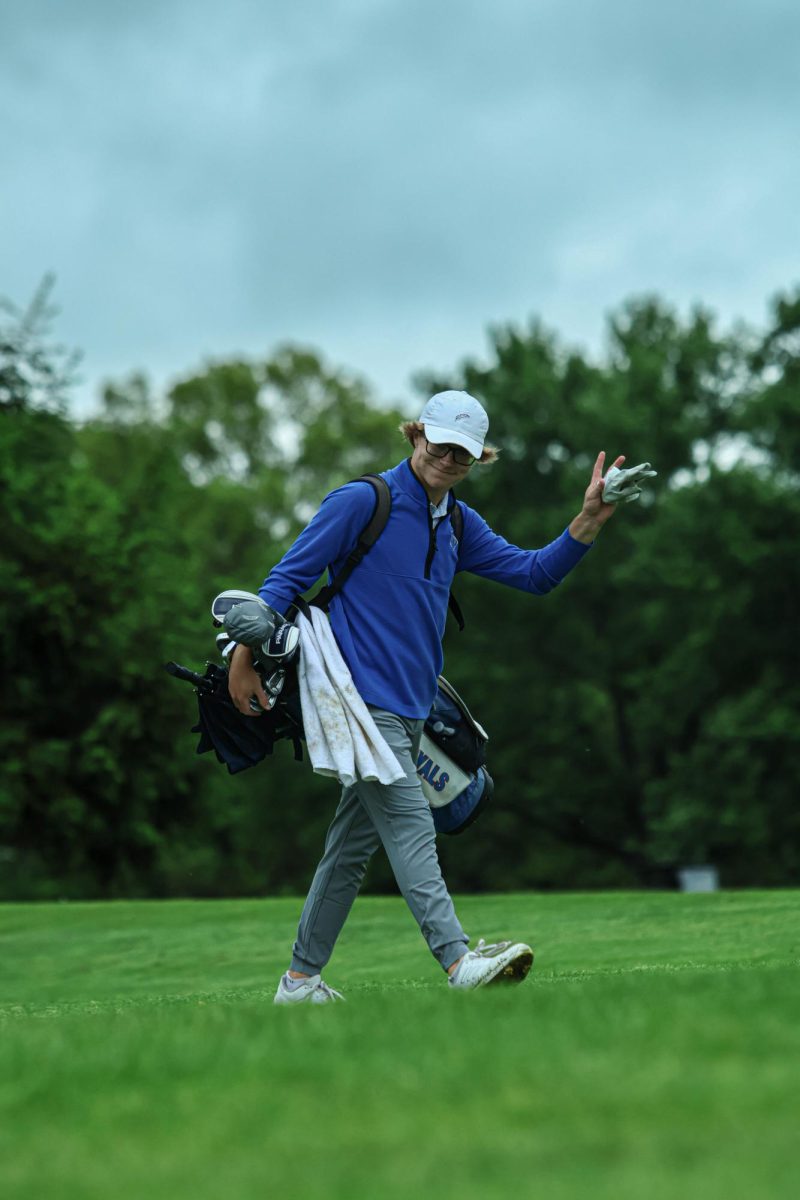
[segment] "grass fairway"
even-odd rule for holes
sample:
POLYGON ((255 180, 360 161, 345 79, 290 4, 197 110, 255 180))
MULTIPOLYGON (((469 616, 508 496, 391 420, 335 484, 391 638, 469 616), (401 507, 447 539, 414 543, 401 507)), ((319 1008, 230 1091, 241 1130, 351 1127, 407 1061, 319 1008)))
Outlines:
POLYGON ((399 898, 359 899, 325 978, 347 994, 347 1005, 277 1010, 271 1002, 300 908, 290 900, 0 906, 0 1195, 5 1200, 247 1200, 282 1195, 326 1200, 528 1197, 550 1200, 772 1200, 799 1196, 798 1099, 800 1072, 800 894, 789 891, 713 894, 509 895, 459 898, 458 913, 473 937, 523 936, 538 949, 534 970, 522 987, 450 993, 399 898))

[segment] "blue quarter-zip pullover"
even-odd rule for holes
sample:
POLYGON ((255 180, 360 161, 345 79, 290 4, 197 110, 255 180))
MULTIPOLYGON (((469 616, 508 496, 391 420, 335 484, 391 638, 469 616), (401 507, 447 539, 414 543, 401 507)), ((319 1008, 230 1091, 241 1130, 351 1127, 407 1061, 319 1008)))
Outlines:
MULTIPOLYGON (((477 512, 459 500, 463 515, 463 532, 460 544, 455 540, 449 515, 434 523, 427 495, 407 459, 382 475, 391 490, 392 508, 386 527, 330 606, 331 627, 363 700, 408 719, 428 716, 443 663, 442 644, 450 589, 455 573, 467 571, 537 595, 547 594, 577 564, 590 547, 573 539, 568 531, 540 550, 523 550, 495 533, 477 512)), ((258 595, 282 613, 296 596, 310 588, 327 567, 332 581, 372 515, 375 492, 368 483, 351 482, 327 495, 316 515, 267 578, 258 595)))

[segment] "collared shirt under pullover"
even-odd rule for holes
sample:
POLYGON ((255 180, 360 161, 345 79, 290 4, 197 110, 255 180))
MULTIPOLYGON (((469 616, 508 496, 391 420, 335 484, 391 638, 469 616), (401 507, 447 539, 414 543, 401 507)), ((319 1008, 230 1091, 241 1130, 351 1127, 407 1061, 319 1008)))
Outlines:
MULTIPOLYGON (((454 534, 449 515, 434 522, 426 491, 407 460, 381 474, 390 488, 392 503, 389 519, 378 539, 329 606, 331 627, 364 702, 414 720, 428 716, 443 663, 442 641, 451 586, 455 573, 466 571, 540 596, 554 589, 591 547, 572 538, 567 529, 557 540, 538 550, 523 550, 496 534, 476 511, 449 494, 449 512, 457 501, 463 513, 463 530, 460 544, 454 534)), ((276 610, 284 613, 295 597, 312 586, 328 566, 330 580, 336 576, 372 514, 375 494, 368 483, 353 481, 333 491, 266 580, 258 594, 276 610)))

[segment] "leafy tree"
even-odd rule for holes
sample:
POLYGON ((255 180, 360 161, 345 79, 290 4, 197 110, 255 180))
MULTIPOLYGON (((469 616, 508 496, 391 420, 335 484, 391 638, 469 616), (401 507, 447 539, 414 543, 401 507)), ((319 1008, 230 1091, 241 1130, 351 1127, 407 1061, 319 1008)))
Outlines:
POLYGON ((798 418, 798 396, 800 392, 800 287, 795 292, 775 298, 772 307, 772 324, 750 355, 749 364, 752 374, 747 388, 743 389, 737 409, 736 427, 763 456, 761 462, 772 470, 786 473, 786 482, 796 487, 800 469, 800 432, 798 418))
POLYGON ((0 314, 4 315, 0 328, 0 407, 4 412, 32 409, 62 412, 71 386, 74 382, 80 354, 48 341, 50 327, 58 312, 50 298, 55 282, 54 276, 46 275, 26 310, 21 310, 7 299, 0 298, 0 314))
POLYGON ((48 350, 10 329, 2 344, 17 347, 14 370, 6 369, 10 400, 4 410, 0 478, 7 504, 2 563, 8 584, 3 601, 3 644, 7 669, 3 747, 6 776, 0 804, 0 844, 7 848, 3 890, 13 895, 220 893, 286 887, 321 835, 330 791, 276 754, 275 771, 231 780, 209 759, 193 760, 193 699, 160 671, 169 657, 199 663, 213 651, 211 620, 203 621, 213 595, 227 585, 256 588, 325 491, 338 463, 345 472, 379 464, 390 435, 367 404, 366 387, 326 368, 314 355, 286 348, 267 364, 221 363, 175 386, 164 405, 155 401, 142 375, 106 388, 102 413, 79 427, 44 406, 26 385, 36 364, 44 381, 58 378, 48 350), (288 829, 285 805, 304 817, 288 829), (272 439, 277 429, 285 445, 280 450, 272 439))
MULTIPOLYGON (((481 694, 496 743, 492 758, 504 799, 487 886, 671 882, 676 866, 699 857, 719 864, 726 882, 786 880, 797 876, 796 819, 788 797, 797 768, 795 654, 784 649, 795 573, 790 547, 798 532, 795 492, 743 461, 733 472, 712 465, 738 427, 736 382, 746 380, 748 344, 716 336, 707 315, 696 312, 686 325, 649 300, 631 306, 612 324, 608 366, 594 369, 575 356, 559 355, 555 340, 536 327, 527 338, 512 332, 495 339, 497 362, 482 370, 468 364, 454 381, 428 381, 431 387, 460 383, 484 398, 492 415, 492 432, 509 450, 501 466, 478 479, 479 506, 497 528, 522 545, 539 545, 559 532, 576 509, 595 450, 626 451, 630 463, 651 457, 660 471, 650 498, 619 512, 585 562, 554 596, 540 601, 481 584, 461 583, 469 609, 490 617, 464 646, 451 640, 447 668, 470 695, 481 694), (776 710, 777 743, 765 739, 762 722, 746 734, 745 712, 776 710)), ((458 871, 461 847, 448 854, 449 869, 458 871)), ((475 848, 475 875, 486 842, 475 848)))
MULTIPOLYGON (((645 498, 617 514, 583 564, 554 595, 540 600, 466 576, 455 581, 469 630, 446 634, 446 670, 488 728, 497 802, 472 833, 440 844, 452 888, 594 887, 673 883, 675 867, 701 857, 717 864, 727 884, 795 882, 800 841, 793 790, 800 766, 797 640, 793 637, 800 516, 796 423, 800 302, 789 294, 775 301, 770 329, 722 334, 702 308, 682 318, 654 297, 631 301, 612 319, 602 362, 568 351, 541 325, 495 329, 489 365, 465 364, 449 378, 419 378, 422 392, 463 385, 488 405, 501 465, 474 470, 461 495, 514 543, 536 547, 558 535, 577 510, 597 449, 653 461, 660 472, 645 498)), ((65 403, 75 359, 49 341, 50 282, 24 313, 8 305, 0 336, 0 483, 4 500, 0 613, 5 671, 0 749, 5 773, 0 798, 0 893, 7 896, 224 894, 301 891, 307 883, 335 798, 335 788, 293 763, 287 743, 267 766, 232 778, 210 758, 193 756, 193 697, 160 670, 168 657, 199 665, 212 652, 209 600, 225 586, 256 589, 328 490, 363 472, 391 466, 405 452, 396 429, 402 414, 380 408, 364 382, 301 347, 281 346, 267 361, 213 362, 158 397, 141 374, 106 387, 102 412, 82 424, 67 419, 65 403)), ((376 855, 369 886, 393 887, 385 861, 376 855)))

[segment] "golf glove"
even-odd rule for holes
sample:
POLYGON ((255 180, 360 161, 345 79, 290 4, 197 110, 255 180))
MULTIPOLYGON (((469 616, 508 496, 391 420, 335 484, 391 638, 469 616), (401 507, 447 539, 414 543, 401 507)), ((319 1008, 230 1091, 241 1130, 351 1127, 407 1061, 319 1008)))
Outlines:
POLYGON ((638 498, 641 494, 641 482, 648 477, 655 477, 657 473, 648 462, 626 469, 622 469, 612 466, 608 471, 605 477, 603 495, 603 499, 605 503, 630 502, 638 498))

